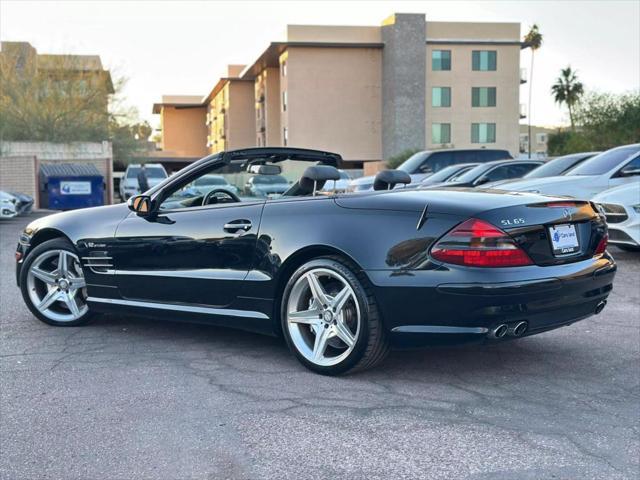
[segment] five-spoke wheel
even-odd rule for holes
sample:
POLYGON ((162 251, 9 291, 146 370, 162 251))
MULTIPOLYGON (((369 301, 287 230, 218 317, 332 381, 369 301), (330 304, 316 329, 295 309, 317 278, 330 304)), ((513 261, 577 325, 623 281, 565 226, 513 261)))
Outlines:
POLYGON ((350 263, 338 257, 327 257, 313 260, 300 267, 291 277, 284 292, 282 306, 282 324, 285 337, 291 349, 305 366, 321 373, 336 374, 355 368, 372 366, 384 357, 387 347, 375 302, 363 284, 365 279, 359 279, 350 263))
POLYGON ((36 248, 28 257, 23 267, 21 284, 23 296, 31 310, 43 321, 58 325, 76 325, 83 322, 87 318, 89 310, 86 301, 86 284, 80 262, 78 257, 66 240, 56 239, 44 243, 36 248))
POLYGON ((288 302, 287 325, 291 339, 300 353, 315 364, 323 366, 335 365, 348 356, 355 346, 360 324, 360 310, 353 290, 345 278, 336 272, 325 268, 314 268, 298 278, 292 289, 288 302))

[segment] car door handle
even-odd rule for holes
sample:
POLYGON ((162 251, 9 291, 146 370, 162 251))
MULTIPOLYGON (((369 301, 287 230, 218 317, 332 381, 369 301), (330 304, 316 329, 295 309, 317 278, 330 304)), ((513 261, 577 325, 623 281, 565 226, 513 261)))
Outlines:
POLYGON ((238 233, 238 231, 243 231, 245 232, 251 229, 252 223, 248 220, 235 220, 224 225, 224 231, 231 233, 238 233))

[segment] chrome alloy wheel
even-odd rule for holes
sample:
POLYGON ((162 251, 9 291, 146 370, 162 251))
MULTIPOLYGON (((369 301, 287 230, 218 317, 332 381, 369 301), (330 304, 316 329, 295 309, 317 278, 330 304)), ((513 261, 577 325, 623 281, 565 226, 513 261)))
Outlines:
POLYGON ((292 341, 298 351, 309 361, 319 366, 333 366, 347 358, 354 348, 360 331, 361 315, 357 299, 352 288, 344 277, 332 270, 321 268, 315 268, 302 275, 293 286, 287 304, 287 327, 292 341))
POLYGON ((31 264, 27 275, 27 287, 30 300, 36 309, 44 316, 54 321, 61 322, 72 322, 85 315, 88 310, 86 303, 86 284, 78 257, 70 251, 59 249, 47 251, 39 255, 31 264))

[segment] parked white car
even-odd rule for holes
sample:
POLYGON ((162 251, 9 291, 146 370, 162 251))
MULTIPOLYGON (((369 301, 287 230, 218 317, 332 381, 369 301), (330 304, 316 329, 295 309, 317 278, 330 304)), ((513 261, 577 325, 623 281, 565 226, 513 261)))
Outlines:
POLYGON ((18 215, 16 204, 16 198, 12 195, 7 192, 0 191, 0 218, 12 218, 18 215))
POLYGON ((347 192, 352 181, 351 177, 343 170, 339 170, 340 175, 340 179, 336 181, 327 181, 321 191, 333 192, 334 190, 339 193, 347 192))
MULTIPOLYGON (((141 164, 129 164, 120 182, 119 192, 121 197, 124 201, 128 200, 131 196, 139 194, 144 192, 140 192, 137 176, 142 166, 141 164)), ((156 185, 168 177, 167 172, 161 164, 155 163, 149 163, 145 165, 148 182, 150 188, 156 185)))
POLYGON ((585 161, 564 175, 560 176, 530 179, 525 179, 498 186, 495 188, 510 191, 530 192, 553 195, 560 195, 589 200, 599 193, 613 187, 640 181, 640 144, 634 144, 614 148, 597 155, 585 161))
POLYGON ((609 243, 613 244, 625 250, 640 251, 640 176, 638 181, 632 183, 607 190, 593 197, 593 201, 599 205, 605 213, 609 230, 609 243))

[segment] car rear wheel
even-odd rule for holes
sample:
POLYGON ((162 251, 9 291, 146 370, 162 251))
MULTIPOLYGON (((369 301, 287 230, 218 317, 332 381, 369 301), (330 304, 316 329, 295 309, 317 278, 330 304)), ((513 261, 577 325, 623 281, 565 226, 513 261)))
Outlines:
POLYGON ((327 375, 336 375, 346 372, 370 368, 382 361, 388 352, 388 344, 375 300, 369 288, 367 278, 353 264, 339 257, 323 257, 306 262, 293 274, 284 291, 281 307, 282 330, 289 347, 303 365, 316 372, 327 375))
POLYGON ((38 245, 27 257, 21 270, 20 283, 22 295, 28 307, 36 317, 47 324, 59 326, 75 326, 85 324, 91 316, 87 303, 86 284, 79 258, 71 244, 65 239, 53 239, 38 245))

